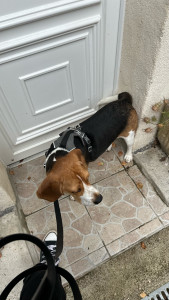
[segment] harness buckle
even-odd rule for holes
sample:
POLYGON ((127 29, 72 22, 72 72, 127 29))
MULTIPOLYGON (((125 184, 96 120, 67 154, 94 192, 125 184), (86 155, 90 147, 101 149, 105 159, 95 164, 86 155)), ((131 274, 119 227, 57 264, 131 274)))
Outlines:
POLYGON ((92 146, 89 146, 88 148, 88 152, 92 152, 92 146))

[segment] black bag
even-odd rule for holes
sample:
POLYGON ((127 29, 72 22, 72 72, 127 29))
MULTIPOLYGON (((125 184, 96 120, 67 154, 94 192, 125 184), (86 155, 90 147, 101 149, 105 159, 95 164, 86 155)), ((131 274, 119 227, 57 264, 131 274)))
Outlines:
MULTIPOLYGON (((66 300, 66 295, 61 283, 61 279, 60 276, 62 276, 67 280, 71 287, 73 294, 75 300, 83 300, 78 286, 75 280, 71 274, 67 271, 62 268, 57 266, 55 268, 54 262, 49 250, 46 246, 41 240, 34 236, 27 234, 20 233, 11 235, 5 237, 0 240, 0 248, 1 248, 11 242, 18 240, 23 240, 31 242, 37 245, 43 252, 46 258, 47 265, 43 264, 39 264, 33 267, 28 269, 21 273, 12 280, 6 287, 3 291, 0 296, 0 300, 5 300, 10 292, 13 288, 19 281, 23 279, 27 280, 28 276, 32 276, 32 274, 38 271, 45 270, 44 275, 43 275, 39 285, 36 290, 33 296, 29 300, 66 300)), ((55 204, 55 209, 57 225, 57 242, 56 257, 59 257, 62 251, 63 245, 63 232, 62 221, 58 201, 55 201, 54 206, 55 204)))

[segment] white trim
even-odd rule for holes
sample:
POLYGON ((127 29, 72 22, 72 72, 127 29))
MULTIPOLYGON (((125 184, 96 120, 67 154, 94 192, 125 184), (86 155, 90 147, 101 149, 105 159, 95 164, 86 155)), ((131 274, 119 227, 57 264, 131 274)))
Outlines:
MULTIPOLYGON (((3 145, 3 149, 0 145, 0 160, 4 165, 5 167, 9 162, 12 163, 13 159, 13 155, 11 147, 11 143, 6 139, 6 135, 7 136, 5 131, 0 128, 0 137, 1 145, 3 145), (4 150, 5 148, 5 152, 4 150)), ((1 127, 1 123, 0 125, 1 127)))
POLYGON ((103 37, 102 45, 103 43, 105 48, 103 52, 104 59, 103 62, 103 86, 102 97, 105 98, 110 96, 114 93, 116 93, 115 89, 117 85, 119 71, 120 57, 122 40, 123 26, 124 10, 124 6, 125 0, 102 0, 105 1, 104 13, 106 15, 104 17, 105 25, 103 37), (117 15, 113 15, 116 11, 120 13, 117 15), (114 84, 114 80, 116 80, 116 84, 114 84))
POLYGON ((56 108, 72 102, 74 101, 73 94, 71 88, 71 79, 70 70, 69 61, 67 61, 57 65, 46 68, 29 74, 19 77, 20 82, 21 80, 22 87, 23 89, 32 113, 33 116, 38 115, 47 111, 48 111, 52 110, 56 108), (27 80, 32 79, 45 74, 62 69, 65 68, 66 75, 67 79, 67 82, 69 90, 69 95, 71 95, 71 98, 68 98, 63 100, 58 103, 39 109, 36 110, 35 108, 26 83, 27 80))
POLYGON ((46 40, 56 36, 62 35, 68 32, 76 31, 82 28, 90 27, 93 25, 97 24, 101 20, 101 16, 100 15, 96 15, 91 17, 86 18, 76 21, 64 24, 64 25, 59 26, 30 34, 26 35, 27 36, 17 38, 7 41, 0 43, 0 53, 16 49, 17 48, 23 47, 30 44, 37 43, 42 40, 46 40))
POLYGON ((114 82, 114 87, 113 89, 114 93, 117 93, 118 85, 119 74, 120 70, 121 54, 122 48, 123 32, 124 24, 125 12, 126 0, 119 0, 121 1, 120 4, 119 18, 118 33, 117 40, 116 55, 115 68, 114 79, 113 84, 114 82))
POLYGON ((97 112, 93 109, 89 109, 89 107, 85 107, 83 108, 66 115, 63 117, 58 118, 46 123, 31 128, 30 130, 34 132, 26 134, 25 134, 17 138, 15 145, 18 145, 22 143, 30 140, 36 137, 38 137, 51 131, 56 130, 62 127, 70 124, 77 121, 90 116, 95 112, 97 112), (50 123, 52 124, 48 125, 46 125, 50 123), (34 129, 39 128, 36 130, 34 129))
MULTIPOLYGON (((78 121, 82 121, 82 119, 86 119, 86 118, 91 116, 92 114, 96 112, 94 109, 91 109, 91 110, 77 116, 77 118, 73 118, 68 120, 66 123, 62 124, 59 126, 53 126, 52 130, 49 132, 45 132, 45 134, 48 136, 44 137, 45 141, 45 143, 44 144, 44 140, 39 141, 39 140, 34 144, 30 143, 32 144, 24 145, 26 146, 21 148, 23 149, 15 149, 15 147, 12 148, 12 152, 11 157, 12 155, 15 161, 20 160, 20 158, 21 154, 24 159, 25 154, 24 153, 25 151, 27 156, 27 157, 33 154, 34 149, 36 149, 36 153, 41 152, 42 148, 41 144, 42 146, 47 145, 46 148, 47 150, 48 146, 48 143, 52 143, 52 142, 56 136, 58 136, 59 132, 57 135, 55 133, 59 128, 64 126, 66 130, 67 125, 76 126, 78 121), (27 152, 31 153, 32 154, 28 154, 27 152), (49 135, 49 139, 48 137, 49 135)), ((43 131, 42 136, 44 133, 44 132, 43 131)), ((9 164, 8 162, 7 164, 9 164)))
MULTIPOLYGON (((44 45, 38 46, 35 49, 35 47, 32 49, 20 51, 21 52, 11 55, 5 56, 4 58, 0 59, 0 64, 8 63, 9 62, 15 60, 41 52, 48 50, 71 43, 77 41, 88 38, 89 32, 84 32, 86 33, 77 34, 77 35, 64 38, 58 41, 59 40, 52 42, 52 41, 44 45)), ((55 39, 57 38, 54 36, 52 36, 52 38, 49 35, 49 39, 55 39)), ((42 41, 39 42, 43 42, 43 39, 42 41)), ((27 46, 26 44, 25 47, 27 46)))
MULTIPOLYGON (((7 124, 12 132, 12 136, 14 136, 20 134, 21 132, 18 122, 13 113, 10 109, 10 105, 9 104, 6 96, 2 88, 0 86, 0 96, 2 103, 0 108, 0 112, 2 116, 1 119, 1 121, 3 117, 5 121, 4 123, 7 124), (9 119, 13 121, 12 122, 13 125, 11 126, 8 120, 7 115, 9 115, 9 119), (3 112, 2 109, 5 109, 3 112), (3 103, 3 107, 2 105, 3 103)), ((12 140, 11 138, 10 140, 12 140)))
POLYGON ((100 3, 102 1, 100 0, 70 0, 66 0, 64 1, 59 1, 59 3, 55 2, 54 4, 49 4, 40 6, 15 13, 10 14, 3 17, 1 17, 0 28, 0 30, 5 30, 13 27, 20 26, 27 23, 32 23, 32 22, 58 15, 69 12, 73 10, 82 9, 86 7, 95 5, 100 3))

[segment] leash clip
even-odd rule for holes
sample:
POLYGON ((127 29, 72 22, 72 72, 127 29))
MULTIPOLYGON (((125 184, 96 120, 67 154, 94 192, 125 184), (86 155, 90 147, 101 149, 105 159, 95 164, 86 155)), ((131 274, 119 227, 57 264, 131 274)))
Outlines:
POLYGON ((92 152, 92 146, 89 146, 88 148, 88 152, 92 152))

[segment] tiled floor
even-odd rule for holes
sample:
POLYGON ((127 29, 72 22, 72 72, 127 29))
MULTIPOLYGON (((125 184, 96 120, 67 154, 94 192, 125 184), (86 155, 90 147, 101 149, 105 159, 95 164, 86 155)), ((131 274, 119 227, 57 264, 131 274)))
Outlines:
MULTIPOLYGON (((97 206, 85 207, 73 201, 71 201, 66 197, 62 197, 59 201, 62 215, 64 230, 64 249, 61 258, 60 265, 69 270, 75 277, 79 277, 110 257, 130 247, 144 238, 158 231, 169 224, 169 208, 163 203, 150 184, 135 165, 126 165, 123 161, 123 150, 121 144, 116 143, 112 151, 104 153, 99 159, 89 165, 90 177, 92 183, 99 189, 103 196, 103 202, 97 206)), ((25 217, 30 233, 34 234, 42 239, 48 230, 55 229, 56 225, 53 204, 43 200, 37 199, 36 192, 38 186, 45 176, 45 171, 43 167, 44 157, 40 157, 9 170, 11 180, 15 186, 25 217)))

